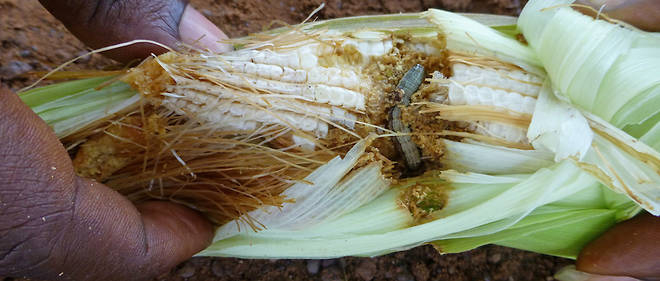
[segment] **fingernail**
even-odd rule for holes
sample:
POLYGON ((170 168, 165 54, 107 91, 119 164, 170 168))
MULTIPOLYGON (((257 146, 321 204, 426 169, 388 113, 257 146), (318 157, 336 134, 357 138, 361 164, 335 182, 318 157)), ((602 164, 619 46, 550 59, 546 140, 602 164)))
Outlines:
POLYGON ((220 41, 227 39, 227 35, 198 11, 189 4, 185 9, 179 25, 179 32, 182 42, 188 44, 204 49, 219 53, 226 52, 232 50, 231 45, 220 43, 220 41))

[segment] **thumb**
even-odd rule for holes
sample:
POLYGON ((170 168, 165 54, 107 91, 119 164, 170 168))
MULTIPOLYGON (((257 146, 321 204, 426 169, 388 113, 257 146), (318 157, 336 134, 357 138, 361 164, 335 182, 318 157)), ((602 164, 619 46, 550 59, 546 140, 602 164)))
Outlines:
POLYGON ((135 280, 150 279, 170 269, 208 246, 213 236, 213 228, 200 214, 183 206, 169 202, 153 201, 140 204, 136 206, 115 191, 91 180, 79 179, 73 218, 68 232, 54 248, 52 259, 56 271, 74 280, 135 280))
POLYGON ((655 217, 647 213, 645 213, 618 224, 594 241, 589 244, 580 252, 576 264, 578 270, 602 275, 629 276, 646 280, 660 280, 660 259, 658 255, 660 251, 660 217, 655 217))
MULTIPOLYGON (((146 237, 146 247, 153 252, 147 258, 159 260, 165 258, 165 260, 160 261, 161 268, 155 270, 156 273, 161 273, 168 270, 174 266, 189 258, 193 255, 199 252, 209 245, 213 236, 213 230, 210 224, 197 213, 181 205, 162 201, 153 201, 136 205, 141 215, 146 237)), ((149 260, 148 264, 155 264, 154 260, 149 260)))
MULTIPOLYGON (((602 12, 613 18, 624 21, 641 29, 649 31, 660 31, 660 1, 654 0, 579 0, 575 3, 593 7, 596 11, 602 8, 602 12)), ((590 12, 582 10, 587 14, 592 14, 593 11, 590 12)))
MULTIPOLYGON (((217 42, 228 38, 222 31, 188 4, 186 0, 98 0, 94 1, 80 0, 63 1, 55 0, 40 0, 41 4, 67 27, 73 34, 90 47, 96 49, 137 39, 146 39, 155 41, 174 48, 181 42, 216 52, 222 52, 230 50, 230 46, 217 42)), ((109 57, 122 62, 145 58, 152 53, 159 54, 167 50, 153 44, 141 43, 103 53, 109 57)))
MULTIPOLYGON (((52 239, 31 245, 27 248, 45 248, 50 249, 44 260, 30 257, 34 252, 29 250, 23 254, 25 262, 31 265, 38 261, 38 267, 24 267, 29 271, 13 273, 35 278, 71 280, 145 280, 153 278, 175 266, 205 248, 211 241, 213 234, 212 226, 197 213, 183 206, 167 202, 149 202, 134 206, 120 194, 94 181, 78 178, 74 196, 74 207, 69 221, 53 222, 65 226, 63 230, 35 229, 36 232, 48 233, 52 239)), ((29 231, 23 230, 23 235, 29 235, 29 231)))

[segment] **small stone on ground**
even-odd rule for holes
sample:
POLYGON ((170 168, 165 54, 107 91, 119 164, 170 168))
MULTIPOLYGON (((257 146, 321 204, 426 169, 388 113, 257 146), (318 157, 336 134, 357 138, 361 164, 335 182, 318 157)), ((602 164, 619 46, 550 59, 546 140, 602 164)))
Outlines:
POLYGON ((307 271, 311 274, 316 274, 319 272, 320 266, 320 260, 313 259, 315 260, 307 260, 307 265, 306 263, 307 271))

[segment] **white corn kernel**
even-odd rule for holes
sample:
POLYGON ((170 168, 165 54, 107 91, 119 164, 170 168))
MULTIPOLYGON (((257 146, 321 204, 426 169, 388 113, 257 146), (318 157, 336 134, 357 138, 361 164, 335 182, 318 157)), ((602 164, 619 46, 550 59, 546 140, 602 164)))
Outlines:
POLYGON ((310 151, 313 151, 315 147, 315 143, 308 139, 294 134, 292 137, 293 142, 297 145, 303 149, 310 151))
POLYGON ((344 45, 349 45, 353 46, 362 54, 368 56, 381 56, 387 54, 392 49, 393 45, 392 40, 373 41, 369 41, 363 40, 359 41, 349 40, 351 39, 345 41, 344 45))
MULTIPOLYGON (((540 90, 540 78, 534 75, 524 73, 517 70, 509 71, 473 66, 458 63, 453 65, 453 76, 449 78, 447 99, 442 101, 450 105, 475 105, 490 106, 520 113, 533 114, 537 95, 540 90)), ((526 136, 526 130, 512 125, 483 121, 474 122, 469 126, 474 132, 503 139, 510 142, 521 143, 528 143, 526 136)), ((445 79, 439 72, 434 78, 441 80, 445 79)))
POLYGON ((457 63, 453 65, 452 69, 453 73, 451 80, 464 84, 473 84, 478 86, 485 85, 492 88, 501 89, 510 92, 516 92, 523 95, 537 97, 542 83, 541 78, 535 75, 524 73, 518 70, 505 71, 457 63))

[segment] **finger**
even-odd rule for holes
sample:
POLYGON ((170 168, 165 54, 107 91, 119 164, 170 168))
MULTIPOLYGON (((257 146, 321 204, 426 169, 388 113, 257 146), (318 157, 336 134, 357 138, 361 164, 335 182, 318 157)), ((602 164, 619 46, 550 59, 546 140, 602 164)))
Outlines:
POLYGON ((102 185, 89 180, 81 179, 78 188, 75 211, 69 232, 76 234, 64 238, 55 248, 55 254, 50 258, 55 261, 65 261, 60 265, 56 266, 58 274, 66 275, 75 280, 143 280, 150 279, 168 270, 208 246, 213 235, 212 226, 196 212, 182 206, 167 202, 147 202, 134 207, 128 200, 102 185))
POLYGON ((233 50, 231 46, 222 42, 228 38, 226 34, 190 5, 188 5, 183 14, 179 27, 179 32, 181 40, 184 43, 219 53, 230 51, 233 50))
POLYGON ((17 95, 0 85, 0 158, 0 228, 0 275, 11 276, 36 268, 36 261, 46 260, 52 247, 52 240, 60 233, 64 233, 65 226, 57 222, 68 221, 73 204, 73 190, 75 179, 71 165, 61 160, 67 156, 65 150, 54 135, 51 129, 20 101, 17 95))
POLYGON ((603 275, 631 276, 637 278, 652 280, 653 277, 660 279, 660 260, 657 255, 660 251, 660 218, 646 213, 627 221, 622 222, 585 247, 578 257, 576 265, 578 270, 603 275))
POLYGON ((596 10, 602 10, 602 12, 615 19, 621 20, 644 30, 651 31, 660 31, 660 1, 654 0, 580 0, 575 3, 591 6, 596 10))
POLYGON ((208 245, 212 236, 212 226, 195 212, 179 205, 164 202, 146 203, 137 208, 123 196, 101 184, 76 177, 66 151, 50 128, 12 93, 0 89, 0 140, 3 144, 0 151, 0 214, 0 276, 22 276, 50 280, 131 280, 151 278, 193 255, 208 245))
POLYGON ((197 213, 188 208, 174 203, 159 201, 153 201, 140 204, 137 207, 141 214, 147 236, 147 243, 150 245, 155 245, 153 256, 160 257, 166 256, 168 259, 164 266, 157 270, 157 274, 163 272, 185 260, 202 250, 210 244, 213 236, 213 229, 211 225, 197 213))
MULTIPOLYGON (((229 48, 225 45, 205 43, 226 39, 226 35, 192 8, 187 8, 187 0, 157 0, 153 1, 139 0, 99 0, 93 1, 75 0, 71 1, 39 0, 43 5, 70 30, 73 34, 90 47, 96 49, 137 39, 145 39, 155 41, 174 48, 184 39, 179 29, 183 28, 184 33, 191 34, 182 42, 187 43, 188 37, 193 37, 198 40, 204 33, 205 46, 200 46, 216 51, 223 51, 229 48), (195 25, 200 29, 190 32, 190 25, 195 25)), ((119 61, 125 62, 146 57, 152 53, 157 54, 163 53, 167 50, 154 44, 142 43, 106 52, 104 54, 119 61)))

